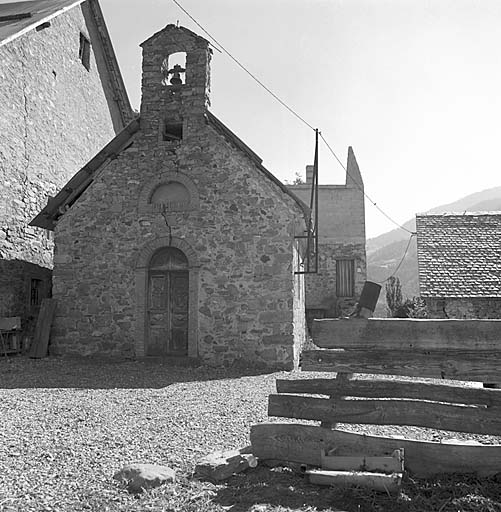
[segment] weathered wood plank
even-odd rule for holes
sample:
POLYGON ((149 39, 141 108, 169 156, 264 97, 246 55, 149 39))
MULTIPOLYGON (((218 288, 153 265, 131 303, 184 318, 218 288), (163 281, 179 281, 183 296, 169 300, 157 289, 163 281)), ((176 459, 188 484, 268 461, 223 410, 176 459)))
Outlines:
MULTIPOLYGON (((353 374, 349 373, 338 373, 335 380, 340 383, 345 383, 351 380, 353 376, 353 374)), ((321 422, 321 426, 325 428, 336 428, 337 424, 327 421, 321 422)))
POLYGON ((403 450, 395 450, 392 456, 341 456, 329 455, 322 452, 321 457, 321 465, 322 469, 341 471, 375 471, 385 473, 393 473, 397 472, 402 473, 404 470, 404 459, 403 450))
POLYGON ((278 393, 292 393, 319 394, 339 397, 344 396, 374 398, 408 398, 460 404, 481 405, 501 407, 501 389, 467 388, 457 386, 393 380, 373 379, 369 380, 355 379, 341 382, 336 379, 309 379, 291 380, 277 379, 276 384, 278 393))
POLYGON ((274 423, 251 426, 250 438, 254 455, 260 459, 275 459, 320 467, 322 450, 330 451, 334 449, 337 455, 361 455, 372 456, 391 455, 394 450, 403 448, 405 452, 405 464, 408 471, 416 476, 427 477, 444 473, 458 473, 462 474, 475 473, 481 477, 491 476, 500 472, 501 464, 501 445, 479 446, 456 444, 447 444, 363 435, 307 425, 274 423))
POLYGON ((324 319, 314 320, 312 328, 312 335, 314 343, 321 348, 343 348, 364 349, 371 348, 393 350, 407 350, 411 349, 424 350, 468 350, 483 351, 498 350, 501 342, 501 320, 497 319, 492 320, 426 319, 395 319, 324 319))
POLYGON ((398 375, 484 382, 501 382, 501 351, 493 352, 458 351, 454 350, 412 351, 360 350, 322 350, 303 351, 301 358, 301 370, 306 371, 322 371, 398 375))
POLYGON ((394 494, 398 493, 401 485, 402 477, 402 473, 395 473, 390 475, 366 472, 336 471, 322 470, 316 469, 312 469, 305 472, 311 484, 330 486, 353 486, 362 487, 375 490, 381 492, 386 492, 390 494, 394 494))
POLYGON ((501 435, 501 409, 472 406, 461 406, 448 404, 407 400, 352 400, 317 398, 297 395, 273 395, 269 395, 268 414, 274 416, 308 420, 317 420, 322 422, 387 425, 402 425, 426 427, 451 431, 493 435, 501 435))
POLYGON ((29 352, 29 357, 34 358, 42 358, 47 356, 48 352, 48 346, 52 322, 55 311, 56 305, 55 299, 46 298, 42 300, 39 315, 37 320, 33 342, 29 352))

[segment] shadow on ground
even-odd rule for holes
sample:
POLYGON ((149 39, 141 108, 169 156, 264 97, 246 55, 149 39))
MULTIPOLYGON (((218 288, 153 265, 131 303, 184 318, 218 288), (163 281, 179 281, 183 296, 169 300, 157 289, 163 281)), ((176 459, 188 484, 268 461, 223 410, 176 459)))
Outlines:
POLYGON ((405 476, 400 494, 393 496, 360 488, 336 487, 321 487, 308 484, 304 476, 285 468, 277 468, 273 470, 263 467, 259 467, 254 470, 232 477, 224 488, 220 489, 212 501, 232 512, 266 512, 270 510, 293 510, 341 512, 426 512, 436 511, 445 512, 501 512, 501 485, 494 478, 481 480, 471 476, 463 476, 451 475, 432 480, 415 479, 405 476))
POLYGON ((57 388, 100 389, 156 389, 163 388, 175 383, 239 378, 247 376, 270 374, 270 370, 244 367, 214 368, 199 365, 193 361, 153 359, 119 361, 85 358, 75 359, 56 357, 49 357, 41 359, 31 359, 25 356, 0 357, 0 389, 57 388))

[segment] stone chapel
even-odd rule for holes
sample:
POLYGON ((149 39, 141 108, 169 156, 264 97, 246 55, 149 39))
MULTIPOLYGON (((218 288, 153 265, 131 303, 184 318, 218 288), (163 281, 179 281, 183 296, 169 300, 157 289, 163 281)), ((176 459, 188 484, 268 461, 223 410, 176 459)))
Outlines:
POLYGON ((140 117, 132 122, 75 175, 33 221, 32 225, 54 230, 55 249, 52 293, 58 304, 51 334, 50 353, 124 357, 167 356, 195 357, 209 363, 229 365, 235 362, 289 368, 297 363, 300 346, 305 337, 304 276, 297 273, 304 255, 304 236, 309 216, 308 207, 262 166, 262 160, 209 110, 211 48, 206 40, 185 28, 169 25, 143 43, 142 99, 140 117))

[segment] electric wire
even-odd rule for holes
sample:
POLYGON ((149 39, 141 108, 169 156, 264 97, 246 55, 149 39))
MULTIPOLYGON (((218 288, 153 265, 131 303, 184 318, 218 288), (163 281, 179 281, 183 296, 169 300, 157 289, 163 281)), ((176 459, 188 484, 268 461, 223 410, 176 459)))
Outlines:
POLYGON ((192 16, 180 4, 177 0, 171 0, 206 34, 206 35, 221 48, 224 53, 229 57, 245 72, 264 89, 276 100, 291 113, 303 123, 312 130, 315 131, 315 128, 282 100, 241 63, 213 36, 192 16))
POLYGON ((377 283, 379 284, 383 284, 390 280, 393 276, 394 277, 400 268, 404 261, 408 252, 411 242, 416 233, 411 233, 411 235, 409 238, 406 248, 402 257, 400 261, 395 269, 391 275, 385 279, 382 283, 377 283))
POLYGON ((366 193, 364 188, 358 183, 358 181, 351 176, 348 170, 341 161, 336 154, 322 134, 323 133, 319 133, 321 138, 331 153, 335 158, 339 164, 346 173, 352 180, 357 187, 378 211, 399 228, 407 232, 412 235, 416 234, 400 224, 389 216, 386 212, 382 210, 372 198, 366 193))
MULTIPOLYGON (((272 91, 236 58, 211 34, 207 30, 180 4, 178 0, 172 0, 173 3, 209 37, 212 41, 218 45, 225 54, 247 74, 295 117, 312 130, 316 132, 316 129, 272 91)), ((323 136, 321 132, 318 133, 327 147, 342 168, 373 206, 386 218, 399 228, 413 235, 414 233, 403 226, 393 219, 377 205, 377 203, 371 199, 365 191, 351 175, 323 136)))

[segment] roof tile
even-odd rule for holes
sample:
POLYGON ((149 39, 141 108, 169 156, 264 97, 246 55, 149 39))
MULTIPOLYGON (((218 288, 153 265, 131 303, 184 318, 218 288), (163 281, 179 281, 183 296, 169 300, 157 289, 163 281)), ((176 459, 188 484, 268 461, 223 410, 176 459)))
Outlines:
POLYGON ((423 297, 501 297, 501 212, 430 215, 416 215, 418 257, 420 292, 423 297))

